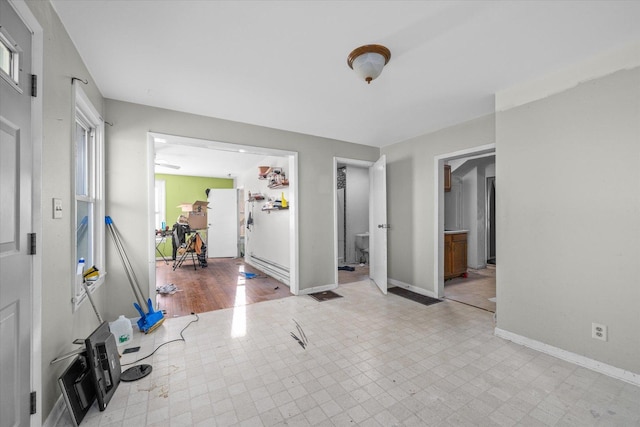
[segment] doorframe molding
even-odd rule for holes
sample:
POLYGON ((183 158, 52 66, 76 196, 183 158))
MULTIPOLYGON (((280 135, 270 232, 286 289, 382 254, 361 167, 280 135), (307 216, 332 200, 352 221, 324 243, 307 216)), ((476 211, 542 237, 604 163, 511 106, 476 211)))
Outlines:
MULTIPOLYGON (((32 208, 31 231, 37 234, 42 240, 42 212, 41 208, 42 188, 42 158, 43 124, 43 84, 44 80, 43 71, 44 40, 42 27, 31 11, 25 0, 7 0, 32 33, 31 60, 31 73, 40 76, 37 83, 37 97, 31 97, 31 130, 32 158, 32 208)), ((36 400, 36 415, 30 417, 30 426, 40 426, 42 422, 42 337, 42 250, 33 255, 31 286, 32 290, 31 307, 31 353, 30 357, 31 391, 35 391, 40 398, 36 400)), ((42 243, 38 244, 42 248, 42 243)))
MULTIPOLYGON (((300 293, 299 286, 299 218, 298 193, 299 189, 298 166, 298 152, 292 151, 240 144, 228 143, 187 136, 180 136, 183 145, 190 146, 189 140, 199 144, 205 142, 212 150, 235 151, 242 149, 252 153, 260 153, 266 156, 278 156, 287 158, 289 165, 289 208, 290 222, 289 245, 290 249, 289 262, 289 291, 296 296, 300 293)), ((154 137, 173 136, 165 133, 150 130, 147 134, 147 152, 148 184, 149 191, 148 196, 148 216, 150 224, 154 224, 154 201, 155 197, 154 190, 155 173, 154 164, 155 151, 154 142, 154 137)), ((155 295, 156 268, 155 255, 155 236, 153 227, 149 227, 148 243, 149 275, 149 296, 155 295)), ((234 179, 234 186, 237 190, 237 184, 234 179)))
POLYGON ((434 267, 433 288, 432 292, 439 298, 444 297, 444 201, 444 172, 443 168, 445 161, 462 158, 481 156, 491 153, 495 153, 496 144, 492 143, 434 156, 434 240, 433 238, 434 246, 434 267))
POLYGON ((486 213, 485 218, 486 222, 485 231, 485 257, 487 261, 489 260, 491 255, 490 246, 490 233, 496 231, 491 227, 490 220, 491 220, 490 215, 492 212, 495 216, 495 211, 491 212, 490 203, 490 198, 491 194, 489 185, 489 182, 492 182, 494 187, 493 194, 494 199, 495 197, 495 172, 494 175, 489 177, 485 177, 485 207, 486 213))

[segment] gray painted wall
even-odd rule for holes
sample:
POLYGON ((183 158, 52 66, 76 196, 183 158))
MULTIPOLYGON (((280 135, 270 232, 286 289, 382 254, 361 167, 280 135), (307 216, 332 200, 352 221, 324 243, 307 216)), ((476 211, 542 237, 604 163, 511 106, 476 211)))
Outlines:
POLYGON ((434 224, 436 220, 434 213, 434 157, 440 155, 494 143, 494 115, 484 117, 383 148, 380 153, 387 155, 387 198, 388 222, 391 226, 388 232, 388 277, 430 291, 434 290, 434 224))
MULTIPOLYGON (((53 220, 47 212, 43 215, 42 258, 43 277, 42 290, 42 335, 42 394, 42 420, 46 419, 60 395, 57 379, 67 364, 48 365, 52 359, 77 347, 71 344, 74 339, 87 336, 97 325, 97 320, 89 304, 85 302, 76 313, 72 313, 71 290, 75 262, 72 258, 72 231, 70 218, 72 178, 72 132, 73 117, 71 76, 88 79, 90 84, 83 87, 97 109, 114 127, 106 126, 106 214, 113 216, 123 237, 139 281, 144 284, 148 282, 147 227, 151 227, 147 213, 148 178, 146 133, 150 130, 213 140, 289 150, 299 152, 300 204, 300 289, 334 283, 333 240, 333 157, 337 156, 374 161, 380 153, 376 148, 237 123, 114 101, 105 102, 52 7, 48 2, 28 2, 29 7, 44 30, 44 66, 43 87, 44 111, 43 126, 42 207, 50 207, 52 197, 63 199, 64 220, 53 220)), ((121 314, 135 316, 132 293, 111 240, 107 238, 107 283, 94 294, 98 308, 107 320, 121 314)))
MULTIPOLYGON (((499 327, 636 373, 640 372, 640 317, 636 265, 640 255, 640 167, 640 71, 636 68, 583 84, 565 92, 498 114, 496 126, 492 115, 390 146, 381 150, 388 158, 389 277, 427 289, 433 289, 434 156, 495 142, 497 126, 498 234, 498 275, 499 327), (592 320, 609 326, 609 342, 603 343, 589 338, 592 320)), ((373 161, 378 158, 379 149, 282 131, 107 100, 104 117, 115 125, 107 128, 107 213, 118 219, 140 281, 148 281, 147 236, 147 193, 146 132, 150 130, 213 140, 298 151, 300 175, 300 288, 319 286, 334 282, 333 238, 333 156, 373 161)), ((46 211, 53 197, 62 198, 64 212, 70 213, 72 180, 71 133, 73 120, 71 75, 90 80, 84 88, 99 112, 104 110, 101 96, 49 2, 29 1, 29 7, 44 29, 44 129, 41 203, 46 211)), ((72 314, 70 301, 73 266, 70 218, 55 221, 44 211, 41 251, 43 268, 41 341, 42 363, 42 420, 46 418, 60 395, 56 381, 66 364, 50 366, 48 361, 73 348, 72 339, 86 336, 98 323, 88 303, 72 314)), ((132 315, 131 293, 111 243, 108 239, 108 283, 95 294, 96 302, 107 318, 122 313, 132 315)))
MULTIPOLYGON (((333 284, 335 279, 333 252, 334 243, 333 156, 371 161, 378 158, 379 152, 377 148, 278 130, 107 99, 105 103, 105 118, 115 125, 107 128, 107 212, 117 223, 140 283, 148 283, 148 229, 154 225, 148 224, 147 201, 147 132, 150 131, 216 141, 294 151, 298 152, 299 254, 299 286, 301 291, 308 288, 333 284)), ((135 315, 131 305, 132 293, 113 245, 108 240, 107 249, 108 289, 107 312, 112 315, 120 314, 135 315)))
MULTIPOLYGON (((72 127, 74 123, 72 76, 89 80, 89 84, 81 86, 98 111, 102 113, 103 99, 51 5, 47 2, 28 2, 29 7, 43 29, 44 51, 43 89, 40 95, 43 99, 42 187, 41 204, 44 210, 42 217, 42 234, 39 247, 42 258, 42 316, 41 331, 42 376, 41 413, 36 415, 44 420, 60 395, 57 379, 66 367, 66 363, 50 364, 51 360, 78 347, 72 344, 73 339, 85 337, 98 326, 98 321, 89 303, 85 301, 76 312, 72 313, 71 297, 76 263, 73 257, 71 208, 73 204, 72 189, 73 178, 72 127), (50 210, 53 197, 63 200, 63 219, 53 220, 50 210)), ((99 310, 104 313, 106 286, 102 286, 93 295, 99 310)))
POLYGON ((583 83, 563 92, 499 113, 496 122, 497 237, 498 268, 497 273, 498 327, 635 373, 640 373, 640 290, 637 267, 640 254, 640 67, 583 83), (609 327, 609 342, 591 339, 591 322, 603 323, 609 327))

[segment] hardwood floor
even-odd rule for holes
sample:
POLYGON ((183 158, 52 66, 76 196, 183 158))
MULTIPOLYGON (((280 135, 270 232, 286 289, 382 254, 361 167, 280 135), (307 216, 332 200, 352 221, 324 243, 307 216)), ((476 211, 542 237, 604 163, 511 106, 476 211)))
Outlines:
POLYGON ((194 270, 191 260, 185 261, 182 266, 173 271, 171 261, 168 265, 163 261, 156 261, 156 288, 169 284, 174 284, 178 289, 174 294, 156 294, 156 303, 159 309, 164 310, 166 317, 175 317, 227 308, 287 297, 292 295, 289 291, 289 287, 247 264, 242 259, 216 258, 207 260, 208 266, 194 270), (248 280, 240 272, 254 273, 258 276, 248 280))
POLYGON ((496 294, 496 288, 495 265, 489 265, 484 269, 468 269, 468 278, 459 277, 445 281, 444 286, 445 298, 460 302, 486 310, 495 313, 496 309, 496 304, 495 300, 496 294))

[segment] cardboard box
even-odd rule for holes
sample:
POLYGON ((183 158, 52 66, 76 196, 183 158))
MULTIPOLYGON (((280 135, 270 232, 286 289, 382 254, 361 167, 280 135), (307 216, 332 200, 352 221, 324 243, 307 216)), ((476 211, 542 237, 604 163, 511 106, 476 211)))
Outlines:
POLYGON ((196 201, 193 203, 182 203, 177 206, 177 207, 181 208, 182 212, 206 212, 208 204, 208 202, 206 201, 196 201))
POLYGON ((207 229, 208 227, 207 216, 206 212, 190 212, 189 214, 188 221, 189 227, 194 230, 207 229))
POLYGON ((184 212, 188 212, 188 223, 190 228, 195 230, 204 229, 208 229, 207 211, 208 201, 197 201, 191 204, 185 203, 178 205, 182 210, 184 212))

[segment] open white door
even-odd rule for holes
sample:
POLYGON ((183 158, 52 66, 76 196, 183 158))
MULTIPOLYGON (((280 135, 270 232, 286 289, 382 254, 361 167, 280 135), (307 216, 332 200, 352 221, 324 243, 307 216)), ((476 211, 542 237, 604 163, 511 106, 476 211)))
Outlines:
POLYGON ((378 161, 369 168, 370 184, 370 218, 369 222, 370 238, 370 276, 383 293, 387 295, 387 230, 389 226, 387 222, 386 197, 386 156, 382 155, 378 161))
POLYGON ((209 258, 230 257, 238 257, 238 234, 237 189, 210 189, 208 197, 208 214, 207 255, 209 258))

